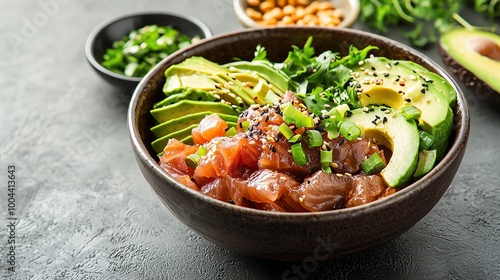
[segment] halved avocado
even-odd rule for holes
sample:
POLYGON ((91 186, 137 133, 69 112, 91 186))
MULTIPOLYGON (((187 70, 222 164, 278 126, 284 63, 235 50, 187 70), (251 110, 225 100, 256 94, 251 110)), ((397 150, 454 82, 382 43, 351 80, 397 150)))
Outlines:
POLYGON ((361 130, 363 136, 377 139, 378 143, 382 144, 392 151, 392 155, 386 167, 381 171, 381 175, 388 186, 393 187, 403 187, 412 177, 417 167, 420 140, 417 126, 414 120, 408 120, 397 110, 390 108, 381 108, 375 107, 370 110, 360 109, 351 110, 352 114, 345 119, 355 123, 361 130))
POLYGON ((383 57, 373 57, 363 61, 363 64, 353 69, 353 76, 359 84, 358 89, 358 98, 362 106, 379 105, 385 105, 398 110, 406 106, 413 105, 420 111, 421 115, 418 120, 418 124, 421 129, 433 135, 435 139, 432 149, 436 149, 439 159, 445 154, 448 143, 448 139, 452 129, 453 121, 453 112, 449 105, 451 98, 444 94, 440 88, 436 87, 433 80, 431 80, 424 75, 419 74, 422 66, 412 63, 403 64, 398 61, 394 61, 383 57))
POLYGON ((499 78, 500 68, 500 35, 491 32, 475 30, 471 30, 464 28, 457 28, 442 34, 440 39, 439 50, 443 62, 447 65, 451 72, 457 76, 467 87, 473 87, 475 92, 485 97, 491 97, 490 101, 495 101, 495 105, 499 105, 500 101, 499 95, 500 91, 500 82, 499 78))

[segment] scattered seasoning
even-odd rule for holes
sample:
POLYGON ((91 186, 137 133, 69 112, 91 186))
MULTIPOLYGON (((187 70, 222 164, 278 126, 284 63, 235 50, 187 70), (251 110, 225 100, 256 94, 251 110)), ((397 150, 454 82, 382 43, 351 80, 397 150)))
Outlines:
POLYGON ((334 162, 330 162, 329 165, 331 168, 337 168, 340 166, 338 164, 334 162))
POLYGON ((422 94, 425 94, 426 92, 425 88, 422 88, 421 91, 422 94))
POLYGON ((270 145, 270 148, 271 152, 275 153, 276 152, 276 148, 272 145, 270 145))
POLYGON ((384 124, 388 121, 387 117, 383 117, 382 123, 384 124))
POLYGON ((411 102, 411 100, 412 99, 408 98, 404 100, 407 102, 411 102))

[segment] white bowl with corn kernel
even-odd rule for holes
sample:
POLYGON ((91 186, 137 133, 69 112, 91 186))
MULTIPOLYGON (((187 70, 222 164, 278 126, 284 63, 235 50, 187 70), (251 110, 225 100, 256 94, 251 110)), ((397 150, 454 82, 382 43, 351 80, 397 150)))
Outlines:
POLYGON ((250 28, 268 26, 284 26, 288 25, 309 26, 336 27, 350 27, 356 20, 360 10, 360 4, 359 0, 234 0, 233 3, 236 14, 242 25, 250 28))

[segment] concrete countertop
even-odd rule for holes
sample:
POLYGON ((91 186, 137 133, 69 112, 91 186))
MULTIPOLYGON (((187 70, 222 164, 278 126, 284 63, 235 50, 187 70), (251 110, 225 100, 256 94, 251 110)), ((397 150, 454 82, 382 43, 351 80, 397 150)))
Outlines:
MULTIPOLYGON (((337 260, 314 264, 273 262, 243 256, 221 249, 195 234, 171 215, 152 191, 140 172, 131 150, 126 123, 126 113, 130 93, 118 91, 99 77, 88 64, 84 55, 84 44, 88 34, 99 23, 112 17, 139 11, 169 11, 192 15, 204 21, 216 35, 242 28, 234 14, 231 0, 199 1, 148 0, 142 1, 69 1, 65 0, 15 1, 0 0, 0 170, 0 208, 2 228, 0 232, 0 276, 16 279, 500 279, 500 145, 500 113, 486 104, 483 97, 466 89, 471 113, 471 133, 467 153, 452 185, 440 202, 426 217, 399 238, 363 253, 337 260), (11 216, 8 207, 9 166, 15 166, 15 212, 11 216), (15 257, 15 274, 8 270, 13 250, 15 257), (15 235, 15 249, 10 249, 13 231, 15 235), (15 221, 15 231, 9 228, 10 221, 15 221)), ((442 65, 435 46, 422 51, 442 65)), ((390 36, 406 43, 395 31, 390 36)), ((354 28, 365 29, 358 22, 354 28)))

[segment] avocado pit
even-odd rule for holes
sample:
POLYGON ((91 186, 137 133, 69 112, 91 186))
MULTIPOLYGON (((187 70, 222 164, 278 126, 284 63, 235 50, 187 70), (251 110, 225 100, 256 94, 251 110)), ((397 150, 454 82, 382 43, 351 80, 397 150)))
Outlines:
POLYGON ((498 44, 491 40, 486 38, 480 37, 474 37, 476 38, 471 38, 468 42, 468 46, 473 50, 480 54, 481 55, 489 58, 490 59, 500 62, 500 47, 498 44))

